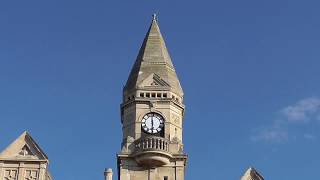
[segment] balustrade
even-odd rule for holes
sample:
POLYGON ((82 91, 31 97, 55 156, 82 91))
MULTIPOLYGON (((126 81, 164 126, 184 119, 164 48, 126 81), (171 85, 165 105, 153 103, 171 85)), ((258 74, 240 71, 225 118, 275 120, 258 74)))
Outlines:
POLYGON ((163 138, 154 136, 149 136, 140 139, 135 142, 135 150, 139 152, 140 151, 156 150, 157 151, 169 151, 169 141, 163 138))

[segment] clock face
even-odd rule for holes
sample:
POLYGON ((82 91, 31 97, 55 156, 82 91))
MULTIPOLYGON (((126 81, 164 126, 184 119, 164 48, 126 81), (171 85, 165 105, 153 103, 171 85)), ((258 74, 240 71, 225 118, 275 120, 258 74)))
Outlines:
POLYGON ((145 115, 142 120, 142 129, 147 133, 154 134, 158 133, 163 130, 164 124, 164 119, 159 114, 153 113, 149 113, 145 115))

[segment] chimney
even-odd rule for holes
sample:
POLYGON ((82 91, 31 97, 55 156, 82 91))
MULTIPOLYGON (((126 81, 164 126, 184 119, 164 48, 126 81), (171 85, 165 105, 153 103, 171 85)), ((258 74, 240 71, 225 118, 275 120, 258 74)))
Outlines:
POLYGON ((105 180, 112 180, 113 173, 111 168, 107 168, 109 169, 105 169, 104 176, 105 176, 105 180))

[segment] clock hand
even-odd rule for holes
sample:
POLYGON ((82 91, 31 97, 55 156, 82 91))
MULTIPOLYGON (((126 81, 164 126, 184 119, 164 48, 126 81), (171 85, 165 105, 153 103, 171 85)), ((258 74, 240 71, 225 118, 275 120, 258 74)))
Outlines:
POLYGON ((152 126, 152 131, 154 128, 153 118, 152 116, 151 122, 152 126))

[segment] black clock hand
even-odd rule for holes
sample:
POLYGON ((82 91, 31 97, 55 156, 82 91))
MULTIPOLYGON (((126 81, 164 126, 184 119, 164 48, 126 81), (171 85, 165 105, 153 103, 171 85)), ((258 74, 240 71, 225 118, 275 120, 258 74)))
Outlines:
POLYGON ((152 130, 154 130, 154 127, 153 118, 152 116, 151 122, 152 126, 152 130))

